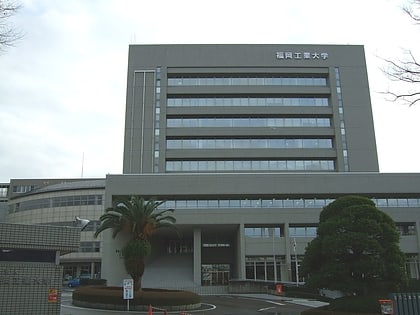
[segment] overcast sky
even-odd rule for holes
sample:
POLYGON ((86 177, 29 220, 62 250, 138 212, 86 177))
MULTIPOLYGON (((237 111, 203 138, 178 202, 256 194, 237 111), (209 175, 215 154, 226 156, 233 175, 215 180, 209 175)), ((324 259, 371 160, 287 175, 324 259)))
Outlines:
POLYGON ((283 0, 210 0, 162 0, 22 0, 23 7, 12 21, 26 35, 17 45, 0 54, 0 182, 8 182, 13 178, 56 178, 103 177, 107 174, 122 174, 123 142, 128 44, 135 44, 238 43, 246 44, 356 44, 365 46, 380 168, 380 172, 420 172, 420 105, 409 107, 387 101, 383 93, 392 83, 386 79, 379 69, 384 65, 379 57, 398 58, 404 49, 412 49, 420 59, 420 26, 416 26, 401 10, 406 0, 356 0, 352 1, 318 0, 287 1, 283 0))

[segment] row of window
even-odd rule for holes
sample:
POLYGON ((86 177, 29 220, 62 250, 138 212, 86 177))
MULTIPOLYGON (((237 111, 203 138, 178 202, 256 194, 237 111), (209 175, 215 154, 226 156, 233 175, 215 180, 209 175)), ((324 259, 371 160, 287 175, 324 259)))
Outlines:
POLYGON ((241 171, 334 171, 335 169, 333 160, 217 160, 215 161, 191 160, 185 161, 166 161, 166 172, 213 172, 234 171, 232 172, 241 171))
MULTIPOLYGON (((171 208, 174 209, 201 209, 224 208, 321 208, 336 200, 332 198, 323 199, 313 198, 306 199, 302 198, 298 199, 263 199, 259 198, 257 199, 231 199, 179 200, 168 200, 159 207, 165 209, 171 208)), ((371 198, 378 208, 397 207, 402 207, 415 208, 420 207, 420 198, 371 198)), ((33 209, 46 208, 50 208, 49 204, 42 202, 46 199, 40 199, 36 200, 26 201, 20 203, 20 211, 33 209)), ((91 221, 87 228, 95 230, 99 223, 96 221, 91 221)), ((97 205, 102 204, 102 195, 96 195, 97 205)), ((71 226, 74 222, 61 222, 56 225, 71 226)), ((406 227, 407 233, 412 227, 406 227)), ((49 200, 53 198, 46 198, 49 200)))
POLYGON ((12 187, 13 194, 14 193, 24 193, 29 192, 35 189, 35 186, 33 185, 16 185, 12 187))
POLYGON ((174 77, 168 78, 168 86, 244 86, 269 86, 273 85, 290 86, 327 86, 327 78, 314 76, 297 77, 291 76, 266 76, 230 76, 198 77, 174 77))
MULTIPOLYGON (((283 237, 284 234, 280 227, 274 227, 261 226, 257 227, 245 227, 244 231, 245 237, 256 238, 276 238, 283 237)), ((289 237, 316 237, 317 233, 317 226, 298 226, 294 227, 292 226, 288 228, 289 237)))
POLYGON ((160 87, 161 83, 161 67, 157 67, 156 70, 156 91, 155 98, 156 96, 155 107, 154 126, 155 130, 154 131, 154 155, 153 168, 154 172, 158 172, 159 170, 159 157, 160 153, 159 149, 160 145, 159 139, 160 129, 160 97, 161 91, 160 87))
POLYGON ((331 122, 329 118, 169 118, 167 121, 167 128, 195 128, 200 127, 211 128, 248 127, 266 127, 270 128, 283 127, 331 127, 331 122))
MULTIPOLYGON (((174 209, 201 209, 224 208, 322 208, 335 200, 332 198, 323 199, 313 198, 306 199, 302 198, 298 199, 278 199, 275 198, 271 199, 217 199, 195 200, 168 200, 159 207, 165 209, 171 208, 174 209)), ((371 198, 378 208, 397 207, 420 207, 420 198, 371 198)))
POLYGON ((282 278, 281 273, 281 269, 285 264, 285 256, 257 256, 259 257, 251 256, 247 256, 246 258, 245 273, 246 279, 252 280, 271 281, 280 281, 282 278))
MULTIPOLYGON (((264 226, 259 226, 247 227, 247 225, 244 229, 244 233, 246 237, 255 238, 262 238, 260 239, 269 238, 279 238, 284 236, 282 227, 264 226)), ((317 235, 317 226, 289 226, 288 230, 290 238, 299 237, 311 237, 315 238, 317 235)), ((416 227, 415 223, 396 223, 396 227, 398 231, 401 236, 405 236, 416 235, 416 227)))
POLYGON ((222 97, 208 97, 194 98, 167 98, 167 106, 172 107, 193 106, 191 107, 208 106, 265 106, 263 107, 270 106, 328 106, 329 102, 327 97, 222 97))
POLYGON ((244 229, 244 233, 246 237, 257 238, 271 238, 278 237, 276 238, 283 237, 282 232, 280 227, 245 227, 244 229))
MULTIPOLYGON (((66 227, 72 227, 76 226, 75 221, 63 221, 61 222, 48 222, 48 225, 66 227)), ((92 231, 96 231, 96 230, 100 225, 100 221, 95 221, 93 220, 88 223, 88 225, 82 230, 85 232, 92 231)))
POLYGON ((29 210, 34 209, 46 208, 59 207, 73 206, 94 205, 103 205, 103 195, 78 195, 76 196, 65 196, 59 197, 45 198, 33 200, 24 201, 16 204, 9 205, 9 213, 29 210))
POLYGON ((333 148, 332 139, 175 139, 173 140, 167 140, 167 149, 273 149, 314 148, 333 148))
POLYGON ((9 190, 9 185, 1 185, 0 183, 0 198, 6 198, 7 196, 7 194, 9 190))
POLYGON ((100 252, 100 242, 94 241, 87 241, 85 242, 81 242, 80 245, 79 252, 100 252))
POLYGON ((343 99, 341 89, 341 85, 340 72, 338 67, 335 68, 336 84, 336 88, 338 100, 339 119, 340 121, 340 132, 343 150, 344 164, 344 169, 347 173, 349 170, 349 163, 347 146, 347 142, 345 124, 344 114, 343 99))
POLYGON ((405 236, 414 235, 416 234, 416 225, 413 223, 396 223, 396 226, 400 234, 401 235, 405 236))

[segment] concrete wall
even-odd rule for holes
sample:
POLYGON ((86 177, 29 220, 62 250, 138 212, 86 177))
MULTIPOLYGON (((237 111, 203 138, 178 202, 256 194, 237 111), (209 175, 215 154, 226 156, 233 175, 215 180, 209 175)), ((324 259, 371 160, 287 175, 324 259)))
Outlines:
POLYGON ((28 314, 60 314, 62 279, 63 268, 59 264, 59 252, 78 251, 80 239, 80 230, 76 228, 66 228, 60 227, 11 224, 0 224, 0 314, 17 315, 28 314))

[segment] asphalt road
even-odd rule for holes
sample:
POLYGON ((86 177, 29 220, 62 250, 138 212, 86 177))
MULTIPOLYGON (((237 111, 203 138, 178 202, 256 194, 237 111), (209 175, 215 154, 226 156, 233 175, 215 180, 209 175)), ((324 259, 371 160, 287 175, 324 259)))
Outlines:
MULTIPOLYGON (((170 315, 177 315, 181 314, 190 315, 300 315, 300 312, 310 307, 282 300, 275 296, 265 295, 259 295, 255 296, 249 295, 210 295, 201 297, 202 307, 200 310, 194 310, 183 312, 177 311, 167 313, 170 315)), ((86 310, 71 306, 71 291, 64 291, 62 297, 62 305, 69 305, 71 309, 62 310, 61 315, 84 315, 86 310)), ((119 314, 147 314, 147 312, 134 312, 114 311, 98 310, 94 313, 118 315, 119 314)), ((159 315, 164 313, 154 310, 153 314, 159 315)))
POLYGON ((280 301, 276 299, 264 298, 256 298, 241 296, 230 296, 225 295, 221 296, 202 296, 202 303, 213 305, 215 305, 215 309, 209 310, 201 314, 216 315, 270 315, 299 315, 303 310, 308 309, 308 307, 292 304, 285 301, 280 301))

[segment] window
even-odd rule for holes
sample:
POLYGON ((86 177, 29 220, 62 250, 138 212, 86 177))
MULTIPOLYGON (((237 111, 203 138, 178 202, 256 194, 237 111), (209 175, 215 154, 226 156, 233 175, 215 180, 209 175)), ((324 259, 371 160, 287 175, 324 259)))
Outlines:
POLYGON ((317 231, 317 227, 315 226, 290 226, 289 229, 289 237, 316 237, 317 231))
POLYGON ((13 186, 13 193, 26 193, 31 191, 35 189, 35 186, 33 185, 15 185, 17 186, 13 186))
POLYGON ((285 266, 285 261, 284 256, 247 256, 246 259, 245 272, 246 270, 246 279, 252 280, 275 281, 281 281, 281 266, 285 266))
POLYGON ((280 227, 268 226, 246 226, 244 230, 245 235, 246 237, 255 238, 278 238, 282 236, 281 233, 281 229, 280 227))
POLYGON ((80 245, 80 252, 100 252, 100 242, 81 242, 80 245))
POLYGON ((400 235, 405 236, 412 235, 416 235, 416 227, 415 223, 397 223, 396 226, 400 234, 400 235))

